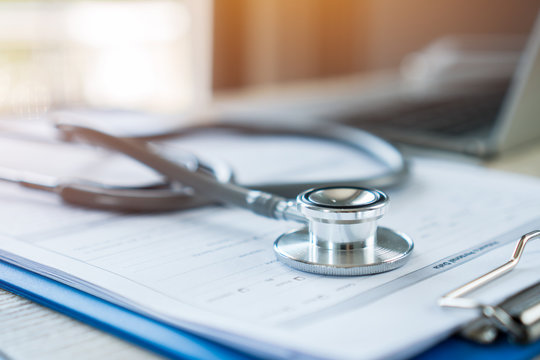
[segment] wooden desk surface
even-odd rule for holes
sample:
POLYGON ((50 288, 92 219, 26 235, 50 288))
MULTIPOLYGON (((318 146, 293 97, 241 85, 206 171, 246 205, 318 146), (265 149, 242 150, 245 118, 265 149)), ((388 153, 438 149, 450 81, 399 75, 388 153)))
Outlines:
POLYGON ((22 298, 0 289, 0 352, 0 359, 6 358, 14 360, 19 359, 54 359, 59 360, 84 359, 130 359, 130 360, 159 358, 158 356, 143 349, 132 345, 113 336, 22 298))

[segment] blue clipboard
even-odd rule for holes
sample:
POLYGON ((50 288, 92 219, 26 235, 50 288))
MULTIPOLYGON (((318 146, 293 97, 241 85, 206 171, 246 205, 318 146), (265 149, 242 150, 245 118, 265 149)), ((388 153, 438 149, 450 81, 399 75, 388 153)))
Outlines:
POLYGON ((0 261, 0 287, 4 289, 112 334, 145 348, 170 358, 179 359, 206 359, 210 360, 227 359, 254 359, 238 351, 224 346, 141 315, 68 286, 16 266, 0 261))
MULTIPOLYGON (((13 265, 0 261, 0 287, 6 290, 124 339, 144 348, 174 359, 255 359, 252 356, 144 316, 45 277, 13 265)), ((438 359, 442 360, 459 358, 463 360, 483 358, 526 360, 540 354, 540 341, 526 346, 516 345, 503 341, 487 346, 478 345, 456 337, 451 337, 415 358, 419 360, 438 359)))

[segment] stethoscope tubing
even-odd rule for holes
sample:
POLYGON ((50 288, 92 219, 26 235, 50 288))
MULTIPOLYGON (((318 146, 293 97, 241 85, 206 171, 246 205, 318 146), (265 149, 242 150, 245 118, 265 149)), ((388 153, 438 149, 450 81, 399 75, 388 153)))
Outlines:
POLYGON ((403 184, 409 175, 409 164, 399 149, 388 142, 364 130, 343 125, 331 124, 323 122, 316 122, 308 124, 292 124, 276 121, 256 122, 252 123, 235 121, 223 121, 215 123, 204 123, 172 130, 166 133, 145 137, 133 137, 132 139, 148 141, 164 140, 185 137, 201 133, 218 130, 257 136, 267 136, 272 135, 311 138, 332 142, 349 147, 358 152, 365 153, 388 169, 385 173, 354 179, 323 181, 299 182, 247 185, 247 187, 287 197, 293 197, 308 189, 329 186, 358 186, 382 189, 403 184))
POLYGON ((231 183, 222 183, 212 177, 192 171, 156 154, 141 142, 130 139, 125 139, 112 136, 99 131, 79 126, 62 124, 58 125, 60 130, 81 138, 95 145, 100 145, 112 150, 120 152, 137 160, 165 176, 171 181, 175 181, 192 188, 197 195, 210 200, 245 208, 259 215, 271 218, 276 218, 278 204, 288 202, 283 197, 247 188, 231 183))
POLYGON ((275 217, 277 204, 310 188, 345 186, 357 186, 383 188, 403 183, 408 175, 408 165, 399 150, 387 142, 362 130, 345 126, 325 123, 312 123, 308 126, 275 122, 260 123, 232 122, 209 123, 177 129, 167 133, 155 136, 134 138, 119 138, 80 126, 65 124, 58 125, 65 138, 82 137, 94 144, 100 144, 112 150, 126 153, 130 149, 128 154, 165 175, 169 176, 169 181, 156 186, 132 187, 111 187, 101 184, 72 179, 64 181, 59 180, 55 186, 44 186, 38 181, 17 181, 23 186, 55 192, 66 202, 82 206, 116 211, 143 212, 168 211, 191 208, 224 201, 238 206, 247 207, 265 216, 275 217), (207 165, 199 159, 195 170, 186 168, 164 158, 154 151, 146 142, 186 136, 216 130, 257 136, 272 135, 316 138, 348 146, 359 152, 364 152, 388 168, 387 172, 369 177, 331 181, 316 181, 312 182, 261 184, 240 186, 234 183, 234 177, 232 171, 212 163, 207 165), (192 191, 198 186, 203 187, 198 191, 192 191), (192 178, 194 186, 187 184, 192 178))

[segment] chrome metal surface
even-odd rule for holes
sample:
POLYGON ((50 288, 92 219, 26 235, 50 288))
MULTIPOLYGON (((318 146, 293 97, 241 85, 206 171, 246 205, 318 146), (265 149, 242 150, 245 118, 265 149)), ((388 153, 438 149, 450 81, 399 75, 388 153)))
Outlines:
POLYGON ((473 291, 498 278, 510 271, 518 264, 524 250, 525 246, 528 241, 540 238, 540 230, 536 230, 523 235, 517 242, 512 256, 509 261, 493 270, 473 280, 450 292, 442 296, 439 300, 439 306, 466 308, 483 308, 482 304, 473 299, 461 297, 473 291))
POLYGON ((327 188, 309 190, 299 195, 297 200, 299 212, 305 216, 308 221, 308 225, 311 243, 316 246, 327 249, 338 249, 375 248, 377 221, 383 215, 388 199, 386 195, 381 191, 355 187, 329 187, 327 188))
POLYGON ((293 221, 301 223, 307 223, 307 220, 298 210, 297 202, 293 200, 285 200, 287 201, 282 201, 277 204, 275 210, 274 218, 279 219, 277 220, 293 221))
POLYGON ((341 187, 339 188, 328 188, 318 189, 310 191, 304 195, 305 201, 320 206, 326 206, 332 208, 347 208, 351 207, 354 208, 368 206, 375 203, 380 199, 381 195, 377 192, 364 189, 346 188, 341 187))
POLYGON ((308 190, 298 195, 297 200, 300 212, 309 219, 316 220, 321 222, 344 223, 370 221, 378 219, 384 214, 388 199, 386 194, 378 190, 349 186, 341 186, 339 187, 328 187, 308 190))
POLYGON ((274 244, 274 251, 279 260, 292 267, 302 271, 326 275, 347 276, 368 275, 392 270, 403 265, 407 260, 413 249, 413 242, 405 235, 383 227, 378 227, 376 234, 377 239, 376 246, 372 248, 358 247, 350 249, 330 249, 317 246, 311 242, 307 227, 284 234, 277 239, 274 244))
POLYGON ((484 317, 489 320, 494 326, 507 332, 513 337, 517 339, 537 338, 538 329, 534 328, 532 332, 529 325, 538 326, 538 323, 528 324, 520 319, 514 317, 502 306, 493 306, 488 304, 484 304, 475 299, 462 297, 504 275, 516 267, 524 251, 525 246, 529 240, 540 239, 540 230, 535 230, 524 235, 518 240, 511 258, 508 262, 473 280, 442 296, 439 300, 439 306, 472 309, 479 309, 484 317))

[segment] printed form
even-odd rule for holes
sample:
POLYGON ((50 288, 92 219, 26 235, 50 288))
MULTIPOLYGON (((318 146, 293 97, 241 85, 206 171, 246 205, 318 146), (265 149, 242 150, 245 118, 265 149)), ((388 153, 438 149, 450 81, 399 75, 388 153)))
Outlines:
MULTIPOLYGON (((510 256, 515 242, 523 233, 540 228, 540 181, 534 179, 443 161, 417 159, 412 162, 411 177, 406 184, 389 191, 390 207, 381 224, 405 233, 415 241, 415 248, 409 262, 400 269, 378 275, 357 277, 328 277, 296 271, 276 261, 272 244, 280 234, 299 225, 262 218, 243 210, 220 206, 212 206, 180 212, 152 214, 122 214, 84 209, 63 204, 52 195, 7 184, 0 186, 0 198, 3 204, 0 210, 0 258, 173 325, 195 332, 259 356, 285 358, 401 358, 413 355, 437 342, 477 314, 473 311, 438 308, 437 299, 446 292, 506 261, 510 256)), ((236 168, 249 170, 238 175, 240 181, 260 183, 284 178, 323 177, 329 173, 346 177, 363 172, 367 160, 334 145, 283 143, 274 139, 258 153, 248 153, 243 146, 253 146, 252 140, 224 142, 195 139, 181 145, 209 157, 229 157, 236 168), (310 167, 323 170, 308 171, 310 167)), ((522 264, 498 283, 478 292, 478 296, 493 303, 538 280, 540 245, 533 242, 527 247, 522 264)))

